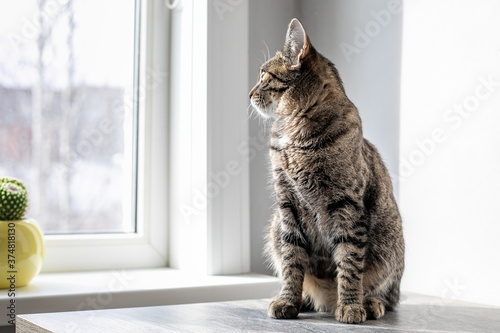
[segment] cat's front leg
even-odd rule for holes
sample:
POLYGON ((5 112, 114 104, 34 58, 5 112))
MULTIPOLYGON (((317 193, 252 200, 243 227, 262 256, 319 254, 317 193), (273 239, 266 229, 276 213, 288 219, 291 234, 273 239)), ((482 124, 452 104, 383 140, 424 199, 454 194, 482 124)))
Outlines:
POLYGON ((345 237, 337 246, 335 255, 337 267, 338 295, 337 307, 335 312, 335 316, 338 321, 346 323, 360 323, 366 321, 366 311, 363 306, 363 288, 362 284, 363 274, 363 266, 364 248, 354 244, 349 241, 349 237, 345 237))
POLYGON ((349 204, 334 212, 335 230, 330 243, 334 246, 334 260, 337 266, 338 295, 335 316, 338 321, 346 323, 360 323, 366 321, 366 311, 363 306, 363 287, 362 282, 363 278, 365 253, 367 244, 367 227, 365 223, 356 219, 358 215, 355 209, 349 204))
POLYGON ((281 202, 279 210, 279 221, 274 225, 277 229, 276 235, 279 246, 281 266, 281 289, 278 295, 274 298, 269 307, 268 313, 270 317, 280 319, 289 319, 297 317, 301 306, 303 285, 305 268, 308 258, 306 249, 307 245, 299 226, 298 215, 294 206, 288 202, 281 202))

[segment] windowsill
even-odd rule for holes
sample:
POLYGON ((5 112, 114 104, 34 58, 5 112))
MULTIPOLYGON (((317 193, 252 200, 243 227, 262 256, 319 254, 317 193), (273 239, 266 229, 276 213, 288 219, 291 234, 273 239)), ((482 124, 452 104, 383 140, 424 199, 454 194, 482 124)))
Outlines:
MULTIPOLYGON (((46 273, 38 275, 27 287, 17 288, 15 297, 16 305, 16 314, 24 314, 71 311, 105 309, 164 305, 219 301, 265 298, 273 296, 279 288, 277 279, 269 276, 251 273, 238 275, 202 276, 167 268, 158 268, 154 269, 102 271, 96 272, 46 273)), ((2 307, 9 302, 7 289, 0 293, 0 303, 2 307)), ((0 326, 5 324, 0 321, 0 326)))

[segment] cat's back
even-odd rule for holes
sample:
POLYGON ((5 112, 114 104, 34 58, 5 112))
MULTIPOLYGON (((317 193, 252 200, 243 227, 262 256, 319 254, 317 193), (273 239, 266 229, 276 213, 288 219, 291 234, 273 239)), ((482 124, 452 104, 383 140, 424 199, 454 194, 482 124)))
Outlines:
MULTIPOLYGON (((373 201, 377 199, 383 202, 394 202, 391 179, 387 168, 386 167, 381 155, 375 146, 375 145, 365 138, 363 138, 363 143, 362 154, 365 162, 370 171, 369 174, 370 177, 367 191, 370 196, 369 200, 373 201)), ((379 202, 375 202, 371 204, 376 204, 379 202)))

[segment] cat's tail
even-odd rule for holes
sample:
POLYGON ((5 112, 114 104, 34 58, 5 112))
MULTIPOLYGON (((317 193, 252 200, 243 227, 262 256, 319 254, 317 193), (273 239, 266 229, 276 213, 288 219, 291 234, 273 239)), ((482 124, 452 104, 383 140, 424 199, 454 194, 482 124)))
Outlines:
POLYGON ((400 298, 400 278, 398 278, 394 280, 389 288, 388 292, 386 296, 387 308, 389 310, 394 310, 394 308, 398 305, 400 298))

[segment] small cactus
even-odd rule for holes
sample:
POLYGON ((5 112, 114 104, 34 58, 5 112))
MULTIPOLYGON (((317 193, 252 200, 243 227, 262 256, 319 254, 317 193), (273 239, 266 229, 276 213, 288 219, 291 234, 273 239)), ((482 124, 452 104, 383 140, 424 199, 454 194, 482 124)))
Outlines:
POLYGON ((0 178, 0 220, 9 221, 22 219, 26 212, 28 203, 27 192, 24 183, 16 178, 7 177, 5 178, 0 178))

